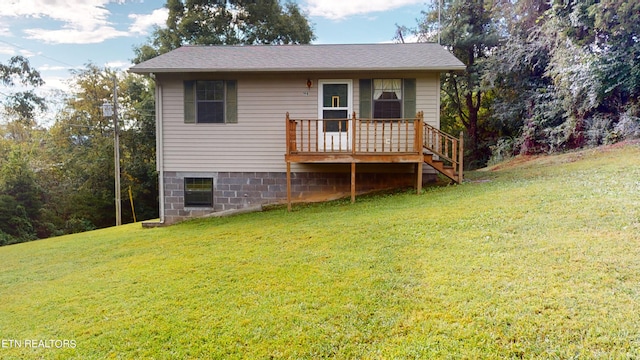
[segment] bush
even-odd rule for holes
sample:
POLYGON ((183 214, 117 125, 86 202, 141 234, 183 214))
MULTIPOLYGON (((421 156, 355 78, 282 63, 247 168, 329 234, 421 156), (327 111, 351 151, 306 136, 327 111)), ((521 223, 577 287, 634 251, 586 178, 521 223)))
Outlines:
POLYGON ((627 139, 640 138, 640 118, 632 115, 631 115, 629 111, 621 115, 620 119, 614 128, 613 132, 622 139, 627 139))
POLYGON ((0 246, 1 246, 9 245, 20 242, 18 240, 8 234, 7 234, 0 230, 0 246))
POLYGON ((491 166, 504 161, 512 157, 513 157, 515 148, 514 139, 510 138, 502 138, 497 141, 496 145, 490 146, 491 152, 491 156, 488 161, 487 165, 491 166))
POLYGON ((86 219, 73 217, 66 221, 65 226, 65 233, 69 234, 95 230, 96 226, 90 221, 86 219))
POLYGON ((615 143, 619 140, 613 131, 614 117, 608 114, 597 114, 585 120, 585 131, 587 139, 587 145, 592 146, 597 146, 605 144, 615 143))

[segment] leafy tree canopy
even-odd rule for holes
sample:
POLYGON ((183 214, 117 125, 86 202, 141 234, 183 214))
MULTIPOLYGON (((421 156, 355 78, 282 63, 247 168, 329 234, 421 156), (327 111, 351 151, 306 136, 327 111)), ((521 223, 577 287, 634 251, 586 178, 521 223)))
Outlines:
POLYGON ((234 0, 220 1, 198 0, 167 0, 165 6, 169 11, 165 27, 156 29, 150 39, 150 43, 134 49, 135 55, 134 62, 139 63, 177 48, 184 44, 199 45, 284 44, 308 44, 314 39, 313 31, 309 22, 296 3, 288 2, 282 6, 278 0, 234 0))
POLYGON ((0 63, 0 80, 4 86, 14 86, 17 79, 22 85, 42 86, 44 82, 41 78, 39 72, 31 67, 27 59, 21 56, 14 56, 5 64, 0 63))
MULTIPOLYGON (((46 111, 46 106, 45 99, 35 94, 34 89, 27 89, 6 96, 6 100, 3 103, 3 112, 6 118, 6 123, 15 123, 21 127, 32 128, 36 123, 35 118, 38 111, 46 111)), ((5 86, 12 87, 19 84, 25 87, 38 87, 44 84, 39 72, 31 67, 28 60, 21 56, 14 56, 5 64, 0 63, 0 83, 5 86)))
MULTIPOLYGON (((439 41, 468 66, 465 71, 448 73, 442 76, 441 108, 441 126, 445 131, 463 127, 467 135, 465 165, 482 166, 492 152, 495 160, 514 154, 548 152, 613 142, 640 135, 640 2, 623 0, 441 0, 440 12, 435 5, 425 12, 414 32, 420 41, 439 41)), ((404 33, 413 29, 399 26, 397 37, 402 41, 404 33)))

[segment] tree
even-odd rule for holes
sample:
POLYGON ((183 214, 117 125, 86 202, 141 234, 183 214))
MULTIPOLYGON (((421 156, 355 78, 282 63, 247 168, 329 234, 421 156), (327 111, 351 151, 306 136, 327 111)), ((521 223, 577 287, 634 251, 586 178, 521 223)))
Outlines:
POLYGON ((494 147, 494 156, 499 158, 520 152, 525 153, 539 152, 545 145, 539 142, 544 136, 541 129, 551 126, 555 126, 562 122, 562 108, 558 103, 556 92, 552 79, 546 76, 552 50, 555 46, 556 37, 550 29, 548 34, 542 26, 546 12, 551 8, 549 3, 536 0, 521 0, 510 6, 503 6, 502 17, 507 32, 506 41, 492 52, 486 61, 488 71, 482 75, 483 87, 490 89, 494 96, 491 106, 490 123, 500 141, 494 147))
MULTIPOLYGON (((25 136, 25 128, 28 129, 35 127, 38 123, 34 120, 38 111, 46 111, 45 99, 36 95, 33 89, 24 91, 20 91, 7 96, 3 106, 3 112, 6 118, 4 122, 10 130, 6 135, 17 138, 25 136)), ((37 70, 32 69, 27 59, 21 56, 14 56, 9 60, 7 64, 0 64, 0 81, 4 86, 13 87, 17 83, 26 87, 37 87, 45 84, 37 70)))
POLYGON ((587 0, 579 2, 558 2, 551 4, 528 0, 522 0, 516 3, 516 16, 510 17, 510 35, 507 44, 494 53, 491 66, 493 70, 485 79, 495 86, 498 95, 494 104, 494 116, 511 129, 522 128, 513 147, 515 153, 547 152, 613 141, 619 137, 615 129, 620 119, 633 119, 626 114, 630 106, 637 98, 640 69, 635 71, 637 54, 633 49, 638 46, 637 32, 639 27, 634 21, 640 6, 612 0, 603 1, 587 0))
POLYGON ((0 168, 0 232, 10 236, 11 240, 5 239, 5 243, 12 243, 33 240, 37 238, 35 229, 40 219, 40 212, 42 205, 42 192, 36 183, 34 172, 29 168, 28 159, 18 146, 14 146, 0 168))
MULTIPOLYGON (((444 0, 441 12, 441 32, 439 36, 442 45, 450 49, 467 67, 465 71, 445 73, 442 77, 443 107, 441 111, 445 127, 453 123, 458 123, 464 126, 468 140, 469 160, 466 162, 472 166, 479 166, 487 159, 487 149, 481 147, 481 136, 485 131, 482 122, 483 113, 486 109, 486 101, 487 91, 481 85, 481 79, 488 70, 485 60, 494 49, 499 46, 502 40, 498 23, 494 18, 497 12, 495 8, 499 3, 489 0, 444 0)), ((433 7, 430 11, 425 12, 417 30, 418 39, 430 41, 435 41, 438 36, 437 32, 438 12, 437 8, 433 7)))
MULTIPOLYGON (((158 204, 158 180, 155 163, 155 116, 154 83, 150 78, 132 74, 127 74, 119 83, 119 92, 123 106, 120 107, 119 113, 124 123, 121 133, 122 185, 123 189, 131 188, 135 198, 136 216, 138 220, 157 218, 159 213, 158 204)), ((129 210, 131 206, 123 206, 125 221, 132 221, 133 217, 129 210)))
POLYGON ((600 79, 604 85, 603 95, 616 97, 621 101, 615 102, 621 104, 632 102, 637 104, 640 93, 640 40, 640 2, 621 0, 601 0, 594 3, 587 8, 588 16, 593 18, 593 26, 596 36, 595 43, 602 54, 597 64, 600 79))
MULTIPOLYGON (((478 166, 484 164, 486 144, 497 156, 524 153, 550 152, 605 143, 640 134, 640 61, 640 3, 620 0, 545 1, 535 0, 475 0, 469 1, 445 0, 442 9, 441 42, 468 66, 465 72, 445 74, 442 78, 441 115, 443 129, 465 126, 472 154, 469 160, 478 166)), ((425 15, 416 32, 420 41, 435 41, 438 34, 437 9, 433 7, 425 15)), ((400 39, 408 29, 399 27, 400 39)))
POLYGON ((8 62, 8 64, 0 64, 0 80, 4 86, 14 86, 18 80, 23 85, 40 86, 44 84, 38 71, 34 69, 32 69, 27 59, 21 56, 13 56, 8 62))
MULTIPOLYGON (((52 216, 61 220, 57 225, 67 231, 111 226, 115 223, 114 154, 113 118, 103 116, 101 108, 104 101, 113 101, 114 77, 118 87, 118 117, 120 130, 121 180, 121 190, 124 195, 130 185, 135 197, 137 219, 142 220, 157 217, 157 175, 155 171, 155 133, 153 87, 151 79, 132 74, 119 74, 109 69, 102 69, 89 63, 85 69, 75 71, 73 79, 75 94, 66 100, 66 106, 58 115, 57 120, 50 130, 51 138, 47 145, 49 162, 57 165, 47 168, 50 202, 57 206, 50 209, 52 216)), ((133 220, 127 196, 123 196, 122 212, 124 224, 133 220)))
POLYGON ((260 0, 256 1, 240 0, 217 1, 197 0, 167 0, 165 6, 169 11, 165 27, 156 29, 149 43, 134 49, 135 54, 134 63, 139 63, 177 48, 185 44, 195 45, 282 44, 308 44, 315 38, 308 21, 295 2, 287 2, 282 6, 278 0, 260 0))
MULTIPOLYGON (((36 95, 33 89, 7 94, 2 106, 0 121, 0 150, 3 155, 0 159, 0 245, 33 240, 37 238, 38 230, 42 227, 41 216, 43 193, 37 182, 36 170, 34 166, 37 161, 38 144, 44 132, 37 125, 36 117, 38 111, 44 111, 46 107, 44 99, 36 95)), ((38 72, 31 68, 27 59, 21 56, 11 57, 7 64, 0 64, 0 81, 4 86, 11 87, 18 85, 26 88, 39 86, 44 84, 38 72)))

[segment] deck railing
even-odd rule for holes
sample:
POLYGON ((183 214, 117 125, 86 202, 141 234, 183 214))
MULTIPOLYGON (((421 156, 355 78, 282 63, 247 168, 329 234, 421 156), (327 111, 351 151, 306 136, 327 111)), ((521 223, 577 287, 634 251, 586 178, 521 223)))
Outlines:
POLYGON ((460 137, 456 138, 426 123, 423 123, 423 145, 425 149, 438 156, 440 160, 447 162, 454 168, 459 175, 458 183, 462 182, 463 166, 463 149, 464 143, 463 133, 460 131, 460 137))
MULTIPOLYGON (((355 112, 351 119, 291 119, 287 112, 286 119, 286 155, 318 156, 323 154, 330 156, 337 154, 368 155, 389 155, 396 158, 408 155, 422 163, 422 159, 436 169, 461 184, 463 177, 463 133, 458 139, 424 122, 424 112, 419 112, 415 118, 395 119, 357 119, 355 112)), ((379 158, 370 158, 374 160, 379 158)))
POLYGON ((351 119, 291 119, 287 113, 287 154, 319 153, 365 153, 369 154, 422 153, 422 125, 423 121, 421 117, 406 119, 357 119, 354 113, 351 119))

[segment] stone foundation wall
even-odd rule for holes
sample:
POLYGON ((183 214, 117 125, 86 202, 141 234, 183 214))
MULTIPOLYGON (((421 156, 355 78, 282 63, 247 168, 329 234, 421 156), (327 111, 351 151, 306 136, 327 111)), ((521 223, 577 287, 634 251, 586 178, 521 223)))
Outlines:
MULTIPOLYGON (((202 216, 213 212, 234 209, 239 209, 254 205, 261 205, 287 202, 286 172, 164 172, 164 217, 165 223, 170 224, 189 218, 202 216), (185 207, 184 200, 184 178, 213 178, 213 207, 185 207)), ((316 201, 350 195, 350 173, 338 172, 299 172, 292 174, 292 200, 297 201, 316 201)), ((356 173, 356 188, 358 192, 365 192, 410 186, 415 186, 415 174, 409 173, 356 173)), ((423 179, 425 183, 436 179, 425 172, 423 179)))

